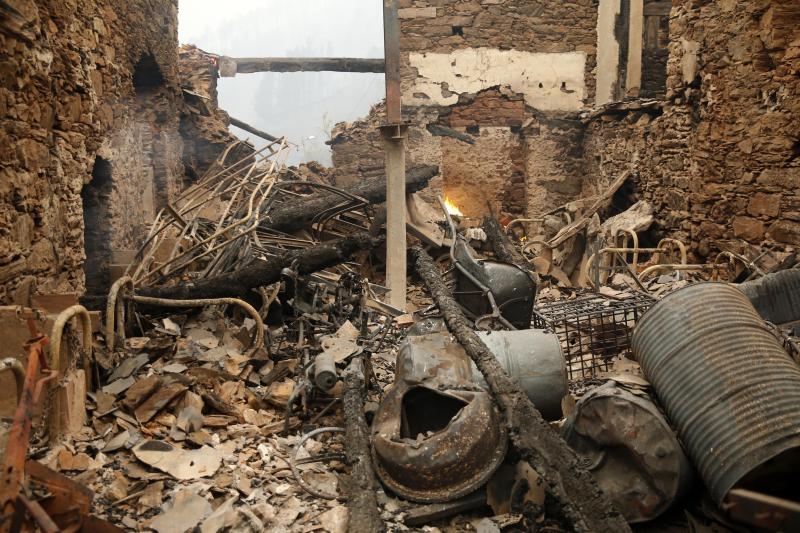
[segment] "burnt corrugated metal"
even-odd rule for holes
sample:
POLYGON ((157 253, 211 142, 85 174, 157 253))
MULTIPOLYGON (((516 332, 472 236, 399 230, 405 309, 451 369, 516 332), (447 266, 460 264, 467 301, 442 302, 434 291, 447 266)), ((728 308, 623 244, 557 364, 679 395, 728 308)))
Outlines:
POLYGON ((756 310, 764 319, 779 325, 800 320, 800 270, 792 269, 766 275, 758 279, 740 284, 738 288, 746 295, 756 310))
MULTIPOLYGON (((800 370, 787 355, 743 293, 729 285, 721 283, 698 283, 673 292, 650 309, 637 326, 632 341, 633 352, 686 447, 689 455, 714 500, 720 504, 727 492, 736 485, 759 477, 759 469, 770 461, 768 484, 778 486, 782 475, 796 477, 795 465, 775 465, 797 453, 800 446, 800 370)), ((759 488, 769 492, 770 485, 759 488)))

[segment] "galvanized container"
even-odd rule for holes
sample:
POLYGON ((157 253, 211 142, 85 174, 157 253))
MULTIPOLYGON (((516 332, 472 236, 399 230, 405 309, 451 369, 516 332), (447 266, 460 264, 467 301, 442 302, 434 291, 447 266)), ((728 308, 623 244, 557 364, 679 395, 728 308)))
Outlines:
MULTIPOLYGON (((516 381, 545 419, 550 421, 562 418, 561 400, 568 392, 567 368, 559 339, 555 334, 546 330, 529 329, 512 331, 477 332, 479 336, 512 379, 516 381)), ((488 389, 481 373, 473 363, 473 373, 480 384, 488 389)))
POLYGON ((714 500, 720 505, 730 489, 739 486, 773 493, 797 477, 800 449, 800 370, 787 355, 743 293, 730 285, 721 283, 698 283, 673 292, 651 308, 636 327, 632 341, 633 352, 685 446, 690 457, 714 500))
POLYGON ((800 270, 792 269, 766 275, 759 279, 743 283, 737 286, 748 298, 758 313, 766 320, 778 325, 790 323, 800 320, 800 270))

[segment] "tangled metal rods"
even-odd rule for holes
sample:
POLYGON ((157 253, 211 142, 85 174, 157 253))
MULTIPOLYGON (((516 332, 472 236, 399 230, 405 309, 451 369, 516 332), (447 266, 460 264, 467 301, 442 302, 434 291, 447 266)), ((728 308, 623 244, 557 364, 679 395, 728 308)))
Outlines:
POLYGON ((303 180, 279 179, 289 150, 285 139, 277 139, 253 154, 232 163, 226 162, 236 143, 230 145, 201 179, 189 187, 157 214, 146 239, 125 272, 137 287, 160 285, 192 270, 194 278, 204 278, 230 271, 257 257, 267 257, 289 249, 305 248, 313 245, 325 236, 346 234, 365 227, 370 221, 369 216, 356 212, 369 205, 365 200, 332 186, 303 180), (302 198, 303 194, 296 189, 320 189, 341 197, 341 202, 315 216, 309 235, 293 236, 269 228, 269 214, 277 205, 302 198), (339 217, 347 211, 348 217, 339 217))

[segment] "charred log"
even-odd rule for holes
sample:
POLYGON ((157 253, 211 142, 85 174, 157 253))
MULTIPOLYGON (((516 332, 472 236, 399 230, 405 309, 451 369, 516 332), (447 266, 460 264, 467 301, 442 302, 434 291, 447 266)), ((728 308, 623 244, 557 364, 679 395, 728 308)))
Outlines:
POLYGON ((517 265, 524 268, 528 263, 517 249, 512 244, 503 230, 502 226, 494 216, 486 216, 483 221, 483 228, 488 240, 497 259, 500 261, 517 265))
POLYGON ((180 299, 195 299, 245 296, 254 288, 267 285, 279 280, 284 268, 293 267, 301 275, 309 274, 347 261, 356 251, 371 249, 379 244, 381 240, 372 238, 367 233, 357 233, 347 237, 322 243, 311 248, 293 251, 265 260, 257 260, 238 270, 214 277, 167 287, 142 288, 136 292, 140 295, 159 298, 180 299))
POLYGON ((371 460, 368 429, 363 410, 364 373, 361 359, 355 358, 344 373, 344 382, 343 407, 345 422, 345 435, 346 457, 352 469, 347 485, 347 505, 349 512, 348 531, 353 533, 381 531, 384 529, 377 502, 376 491, 378 487, 371 460))
MULTIPOLYGON (((319 214, 330 210, 342 204, 345 200, 340 194, 329 193, 291 201, 277 207, 269 213, 267 220, 260 225, 264 229, 270 229, 285 232, 289 232, 308 227, 319 214)), ((371 204, 383 203, 386 198, 386 178, 382 176, 365 181, 358 185, 345 189, 347 193, 365 200, 371 204)), ((425 187, 431 179, 438 174, 438 166, 424 166, 408 171, 406 175, 406 193, 412 193, 418 191, 425 187)))
POLYGON ((496 358, 471 328, 470 324, 451 295, 436 264, 422 248, 415 247, 411 250, 415 269, 431 292, 433 299, 439 307, 449 330, 464 348, 483 375, 509 426, 512 442, 524 459, 545 479, 547 495, 556 506, 547 506, 551 517, 560 520, 567 529, 578 532, 621 532, 630 530, 622 515, 614 509, 610 500, 601 490, 591 474, 581 466, 578 457, 544 419, 528 398, 502 368, 496 358))

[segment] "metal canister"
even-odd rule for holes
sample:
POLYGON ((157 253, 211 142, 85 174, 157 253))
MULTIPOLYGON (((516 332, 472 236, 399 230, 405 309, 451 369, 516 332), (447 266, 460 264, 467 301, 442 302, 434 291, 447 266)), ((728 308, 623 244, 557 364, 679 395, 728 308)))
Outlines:
MULTIPOLYGON (((546 420, 556 420, 562 417, 561 401, 568 391, 568 384, 566 363, 558 337, 550 331, 534 329, 527 330, 482 332, 477 333, 512 379, 517 381, 528 397, 546 420)), ((473 373, 480 384, 486 388, 482 375, 473 364, 473 373)))
POLYGON ((800 445, 800 370, 789 357, 743 293, 729 284, 708 282, 691 285, 669 294, 646 313, 635 329, 632 341, 633 355, 640 364, 713 499, 720 505, 731 488, 742 487, 775 494, 788 487, 796 479, 800 445))
POLYGON ((567 442, 585 462, 600 486, 629 523, 645 522, 656 518, 682 499, 690 490, 694 476, 694 471, 676 436, 655 404, 643 390, 626 388, 610 381, 593 389, 581 398, 563 426, 562 433, 567 442))
POLYGON ((737 286, 748 298, 758 313, 766 320, 778 325, 794 322, 800 320, 800 270, 792 269, 769 274, 755 280, 743 283, 737 286))

